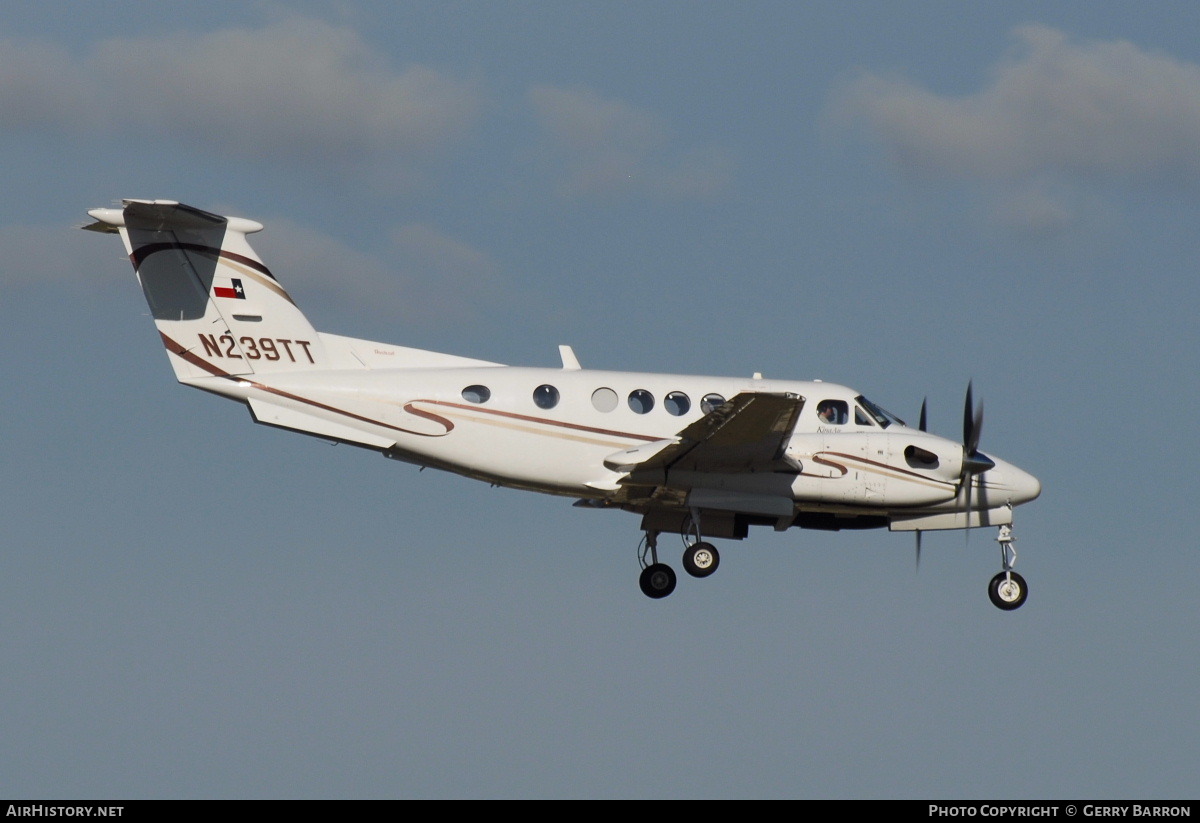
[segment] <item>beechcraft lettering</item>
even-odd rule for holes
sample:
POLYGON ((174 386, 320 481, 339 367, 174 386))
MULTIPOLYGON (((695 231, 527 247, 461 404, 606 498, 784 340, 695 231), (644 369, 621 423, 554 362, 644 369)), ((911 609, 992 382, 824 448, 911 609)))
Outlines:
POLYGON ((293 352, 292 345, 300 348, 310 364, 316 364, 311 352, 311 342, 304 340, 293 340, 282 338, 275 338, 242 336, 235 341, 234 336, 227 334, 217 336, 213 334, 197 333, 206 355, 236 359, 259 360, 277 361, 282 359, 281 349, 291 362, 299 362, 293 352), (240 346, 241 354, 236 350, 240 346))
MULTIPOLYGON (((257 423, 364 447, 396 461, 448 471, 491 484, 573 498, 580 508, 622 510, 640 515, 639 584, 644 594, 658 600, 676 589, 676 572, 659 557, 659 535, 678 535, 683 542, 682 566, 693 578, 708 578, 721 562, 712 539, 743 540, 752 526, 827 530, 880 529, 915 533, 918 565, 924 531, 996 527, 1002 568, 987 584, 990 601, 1004 611, 1018 608, 1027 600, 1028 584, 1014 571, 1013 509, 1040 496, 1040 482, 1031 474, 979 449, 983 413, 967 388, 961 439, 928 433, 923 403, 918 426, 909 426, 850 387, 818 381, 678 375, 584 369, 570 346, 559 346, 561 368, 527 368, 316 331, 246 239, 264 227, 255 221, 210 213, 172 201, 124 200, 119 208, 92 209, 90 230, 119 235, 130 257, 178 382, 243 403, 257 423)), ((472 506, 448 500, 445 512, 452 518, 472 506)))

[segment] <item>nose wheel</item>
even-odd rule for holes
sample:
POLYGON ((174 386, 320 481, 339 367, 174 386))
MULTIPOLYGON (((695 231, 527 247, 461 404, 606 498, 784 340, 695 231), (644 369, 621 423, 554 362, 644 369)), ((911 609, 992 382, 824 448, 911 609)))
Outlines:
POLYGON ((989 583, 988 591, 990 600, 997 608, 1008 611, 1017 609, 1025 602, 1028 592, 1027 584, 1023 577, 1014 571, 1010 570, 996 574, 989 583))
POLYGON ((1028 587, 1024 578, 1012 569, 1016 559, 1016 553, 1012 543, 1016 542, 1010 525, 1001 525, 996 539, 1001 549, 1003 571, 994 576, 989 583, 988 592, 990 600, 997 608, 1007 611, 1015 610, 1025 603, 1028 593, 1028 587))

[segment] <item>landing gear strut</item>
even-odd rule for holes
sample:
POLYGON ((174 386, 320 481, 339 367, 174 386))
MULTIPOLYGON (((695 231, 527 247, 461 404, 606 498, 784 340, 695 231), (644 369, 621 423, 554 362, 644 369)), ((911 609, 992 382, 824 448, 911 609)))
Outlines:
POLYGON ((1012 545, 1014 541, 1011 525, 1001 525, 996 539, 1001 549, 1003 571, 994 576, 989 583, 988 590, 990 600, 997 608, 1007 611, 1018 609, 1026 601, 1028 593, 1027 583, 1021 575, 1011 569, 1016 560, 1016 552, 1012 545))
POLYGON ((709 576, 718 568, 720 560, 719 554, 712 544, 704 541, 700 528, 700 515, 696 509, 692 509, 689 519, 681 533, 685 547, 682 561, 685 569, 692 577, 701 578, 709 576))
MULTIPOLYGON (((639 547, 639 559, 643 569, 639 579, 641 589, 648 597, 659 599, 667 596, 674 591, 678 579, 671 567, 659 561, 657 553, 657 539, 660 532, 648 529, 639 547)), ((703 540, 699 525, 699 514, 694 511, 681 532, 685 548, 682 559, 684 568, 692 577, 705 578, 717 570, 720 560, 719 553, 713 545, 703 540)))

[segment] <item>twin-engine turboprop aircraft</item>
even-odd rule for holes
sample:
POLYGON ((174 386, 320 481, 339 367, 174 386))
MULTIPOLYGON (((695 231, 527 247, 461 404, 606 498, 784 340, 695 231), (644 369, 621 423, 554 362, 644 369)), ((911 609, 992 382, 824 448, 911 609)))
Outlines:
POLYGON ((571 497, 581 506, 622 509, 641 514, 641 589, 651 598, 667 597, 676 587, 676 573, 658 558, 658 536, 676 532, 684 538, 683 567, 693 577, 707 577, 718 567, 719 554, 708 538, 743 539, 752 525, 825 529, 886 528, 916 533, 919 561, 921 531, 997 526, 1003 569, 989 583, 990 600, 1000 609, 1016 609, 1027 599, 1027 583, 1013 569, 1012 509, 1039 496, 1040 481, 1015 466, 977 451, 983 411, 974 408, 968 388, 962 443, 925 432, 925 409, 915 430, 850 388, 828 383, 584 370, 569 346, 560 346, 562 369, 524 368, 317 332, 248 244, 246 236, 263 228, 258 222, 213 214, 172 201, 123 200, 122 207, 93 209, 87 229, 121 235, 179 382, 244 403, 256 422, 368 448, 403 462, 438 468, 495 484, 571 497))

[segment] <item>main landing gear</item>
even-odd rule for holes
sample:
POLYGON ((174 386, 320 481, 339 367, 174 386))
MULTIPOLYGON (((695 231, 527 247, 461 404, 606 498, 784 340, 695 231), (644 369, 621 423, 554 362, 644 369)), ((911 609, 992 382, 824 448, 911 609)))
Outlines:
POLYGON ((715 572, 719 565, 719 555, 715 547, 709 543, 700 541, 690 545, 685 549, 682 560, 685 570, 692 576, 698 578, 704 578, 715 572))
MULTIPOLYGON (((674 591, 677 581, 676 575, 671 567, 659 561, 657 553, 657 540, 659 531, 647 531, 639 547, 639 558, 643 568, 639 580, 640 588, 645 595, 654 599, 664 598, 674 591)), ((720 560, 718 551, 713 545, 700 539, 699 529, 696 529, 695 542, 687 543, 691 536, 684 534, 685 548, 682 560, 684 568, 691 576, 701 578, 709 576, 718 568, 720 560)))
POLYGON ((1028 588, 1025 578, 1011 569, 1016 559, 1016 552, 1012 545, 1014 541, 1011 525, 1001 525, 996 539, 1001 548, 1003 571, 994 576, 989 583, 988 592, 990 600, 997 608, 1007 611, 1018 609, 1027 600, 1028 588))

